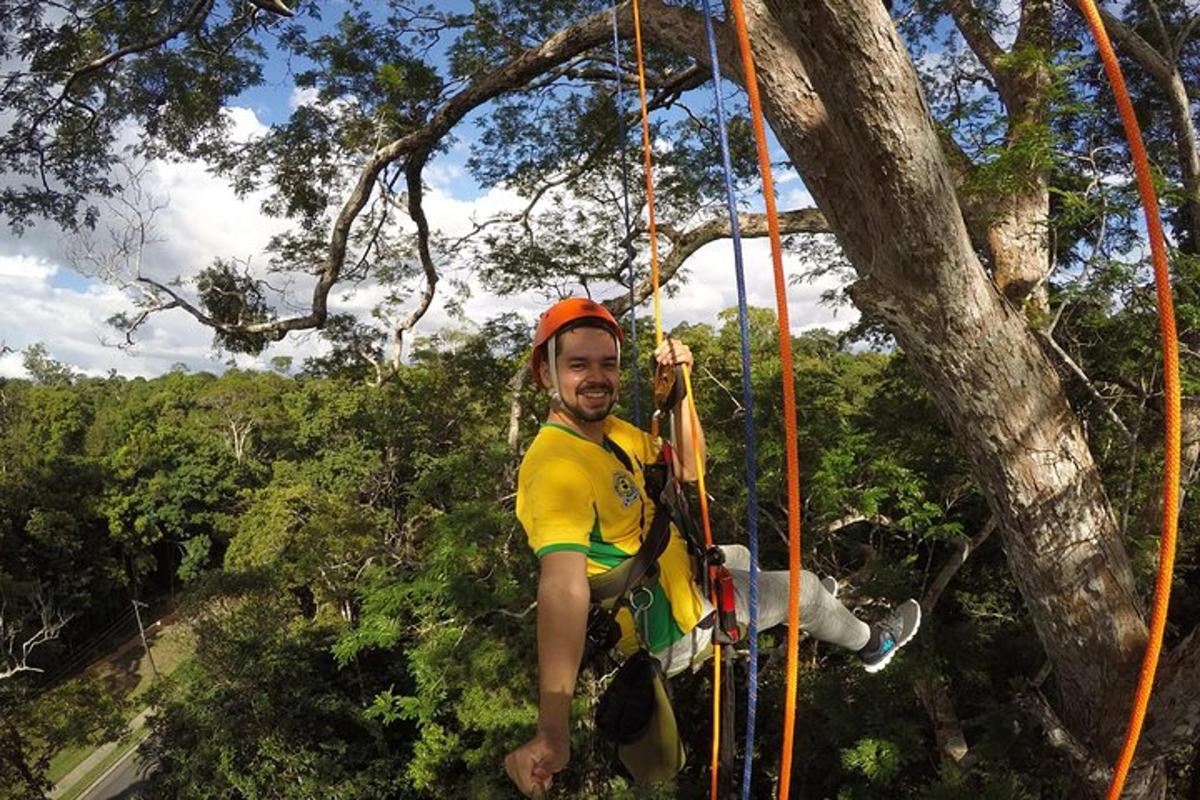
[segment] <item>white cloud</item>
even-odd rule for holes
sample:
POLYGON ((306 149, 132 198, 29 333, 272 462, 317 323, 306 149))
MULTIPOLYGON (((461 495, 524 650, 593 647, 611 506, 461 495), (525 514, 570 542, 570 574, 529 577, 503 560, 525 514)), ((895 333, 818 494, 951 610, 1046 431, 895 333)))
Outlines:
POLYGON ((269 128, 260 121, 255 111, 248 108, 235 106, 224 109, 224 114, 230 123, 232 137, 235 142, 244 143, 260 137, 267 133, 269 128))
POLYGON ((0 377, 5 378, 26 378, 28 375, 22 364, 22 357, 20 353, 14 352, 7 352, 0 356, 0 377))
POLYGON ((146 188, 157 198, 168 203, 155 222, 159 232, 166 240, 150 249, 147 265, 149 274, 168 279, 177 275, 192 275, 210 264, 214 257, 248 259, 265 268, 265 258, 254 258, 263 252, 271 237, 287 229, 286 222, 263 215, 260 209, 265 195, 260 193, 238 198, 223 180, 213 175, 199 161, 155 162, 146 188))
MULTIPOLYGON (((130 376, 160 374, 181 361, 192 369, 221 370, 224 362, 212 352, 212 332, 180 310, 157 314, 139 331, 135 349, 122 351, 113 346, 122 337, 105 322, 112 315, 133 308, 129 299, 115 287, 82 279, 67 269, 61 233, 45 224, 22 240, 0 233, 0 290, 6 294, 8 311, 0 320, 0 341, 17 350, 42 341, 53 357, 89 374, 99 375, 113 369, 130 376)), ((254 274, 265 275, 264 249, 272 235, 284 231, 286 224, 261 214, 262 194, 241 198, 199 162, 177 161, 150 164, 144 188, 157 199, 170 201, 155 220, 163 240, 147 250, 146 273, 165 280, 176 276, 191 277, 218 257, 248 259, 254 274)), ((503 186, 480 191, 463 168, 461 155, 453 152, 428 165, 425 210, 432 226, 446 237, 462 236, 478 222, 523 208, 525 201, 503 186)), ((737 304, 731 243, 718 241, 701 249, 685 265, 687 281, 675 297, 663 299, 664 323, 669 328, 683 321, 716 323, 718 313, 737 304)), ((853 312, 834 312, 818 303, 820 294, 831 286, 828 282, 788 286, 793 331, 820 325, 842 329, 855 319, 853 312)), ((501 299, 476 289, 462 305, 466 318, 477 323, 504 312, 516 312, 532 324, 547 302, 546 294, 536 291, 501 299)), ((775 308, 769 245, 765 238, 745 242, 749 304, 775 308)), ((297 360, 329 349, 316 333, 289 336, 259 357, 238 356, 238 366, 266 368, 274 356, 290 356, 297 360)), ((366 318, 388 291, 375 283, 332 292, 329 303, 333 312, 351 312, 366 318)), ((414 335, 426 335, 463 322, 448 311, 449 288, 440 291, 414 335)), ((812 199, 793 170, 781 170, 781 208, 811 207, 812 199)), ((267 130, 251 109, 230 107, 227 111, 237 137, 246 140, 267 130)), ((0 376, 22 375, 20 353, 0 356, 0 376)), ((312 278, 300 275, 292 288, 295 302, 307 304, 312 278)), ((437 257, 444 277, 451 278, 460 267, 449 253, 437 257)), ((292 105, 313 101, 312 91, 294 90, 292 105)), ((597 297, 610 297, 622 290, 615 286, 593 287, 597 297)), ((796 257, 785 260, 789 276, 802 269, 796 257)), ((649 303, 639 310, 643 321, 650 319, 649 303)), ((137 132, 130 130, 124 138, 132 140, 137 132)))
POLYGON ((314 87, 305 87, 293 86, 292 90, 289 97, 289 107, 294 110, 303 106, 308 106, 315 105, 319 98, 319 91, 314 87))
MULTIPOLYGON (((721 311, 738 305, 732 241, 708 243, 687 262, 689 281, 677 297, 663 300, 664 326, 670 327, 681 322, 714 322, 721 311)), ((837 286, 835 279, 824 278, 815 282, 788 283, 786 290, 789 308, 789 321, 794 334, 819 326, 842 331, 858 319, 854 309, 835 310, 820 303, 820 294, 837 286)), ((743 255, 748 305, 776 309, 774 276, 769 242, 765 239, 754 239, 743 242, 743 255)), ((790 278, 805 267, 796 256, 784 254, 784 275, 790 278)))
POLYGON ((796 188, 792 188, 785 191, 780 195, 779 208, 782 210, 795 210, 815 207, 815 202, 810 192, 802 186, 796 188))
MULTIPOLYGON (((0 339, 9 347, 19 351, 37 342, 44 343, 53 358, 68 363, 87 374, 100 375, 112 368, 131 375, 151 375, 166 371, 175 361, 196 361, 206 359, 193 344, 190 354, 183 347, 169 359, 153 346, 143 358, 135 361, 114 347, 104 346, 102 339, 117 340, 116 333, 104 322, 108 317, 129 307, 127 299, 115 288, 96 284, 81 290, 53 285, 60 268, 42 259, 26 255, 0 256, 0 290, 11 300, 0 323, 0 339)), ((11 376, 23 373, 20 353, 13 353, 0 360, 0 374, 11 376)), ((170 336, 170 330, 156 331, 151 334, 161 340, 170 336)))

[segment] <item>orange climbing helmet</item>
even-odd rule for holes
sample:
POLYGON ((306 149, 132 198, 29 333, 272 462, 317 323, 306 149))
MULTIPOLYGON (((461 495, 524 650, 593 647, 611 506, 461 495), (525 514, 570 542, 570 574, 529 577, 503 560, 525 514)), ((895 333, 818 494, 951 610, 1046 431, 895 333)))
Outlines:
POLYGON ((546 356, 544 345, 551 342, 554 336, 568 326, 581 320, 592 319, 597 320, 612 333, 617 342, 619 359, 620 347, 623 340, 623 332, 620 325, 612 314, 604 305, 587 298, 573 297, 559 301, 540 315, 533 343, 533 353, 530 366, 535 380, 540 383, 540 368, 546 356))

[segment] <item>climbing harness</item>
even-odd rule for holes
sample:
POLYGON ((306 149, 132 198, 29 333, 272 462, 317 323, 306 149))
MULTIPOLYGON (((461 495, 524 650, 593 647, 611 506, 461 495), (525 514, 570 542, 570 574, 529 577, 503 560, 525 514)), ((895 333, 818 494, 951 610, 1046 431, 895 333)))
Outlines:
POLYGON ((1158 569, 1148 639, 1126 734, 1115 767, 1107 798, 1118 800, 1129 772, 1145 717, 1160 655, 1168 608, 1178 526, 1181 435, 1178 345, 1165 242, 1157 199, 1141 134, 1117 59, 1093 0, 1079 0, 1080 7, 1087 20, 1113 90, 1129 144, 1146 221, 1154 271, 1163 355, 1165 437, 1162 519, 1158 569))
MULTIPOLYGON (((595 665, 619 642, 621 633, 616 614, 627 608, 632 618, 634 632, 643 646, 626 658, 606 689, 597 708, 597 727, 602 736, 616 743, 618 759, 635 782, 672 779, 685 762, 668 689, 657 661, 644 646, 651 639, 646 618, 655 598, 651 586, 658 575, 658 561, 669 542, 672 522, 679 530, 690 555, 699 561, 698 575, 708 575, 708 560, 720 549, 702 551, 672 462, 673 450, 664 443, 659 461, 643 467, 645 494, 654 502, 655 514, 639 550, 615 568, 588 578, 592 602, 589 613, 582 666, 595 665)), ((634 462, 617 443, 606 437, 603 446, 629 473, 634 474, 634 462)), ((732 598, 732 584, 727 589, 732 598)))

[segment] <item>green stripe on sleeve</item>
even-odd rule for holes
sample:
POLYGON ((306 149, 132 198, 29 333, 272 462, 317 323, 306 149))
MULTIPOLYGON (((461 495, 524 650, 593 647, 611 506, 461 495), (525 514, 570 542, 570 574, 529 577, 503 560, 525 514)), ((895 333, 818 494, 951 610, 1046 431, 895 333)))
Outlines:
POLYGON ((589 551, 589 546, 585 544, 571 543, 560 543, 548 545, 536 551, 535 555, 538 559, 551 552, 564 551, 572 551, 582 553, 586 555, 589 551))

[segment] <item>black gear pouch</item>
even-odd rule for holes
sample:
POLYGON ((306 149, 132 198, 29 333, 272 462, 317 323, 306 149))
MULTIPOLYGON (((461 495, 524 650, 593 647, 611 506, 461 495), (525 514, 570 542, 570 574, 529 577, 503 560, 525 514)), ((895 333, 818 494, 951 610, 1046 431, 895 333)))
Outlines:
POLYGON ((620 745, 630 744, 637 741, 647 730, 655 711, 655 682, 657 663, 647 651, 640 650, 625 661, 619 669, 599 701, 596 712, 597 730, 603 737, 620 745))

